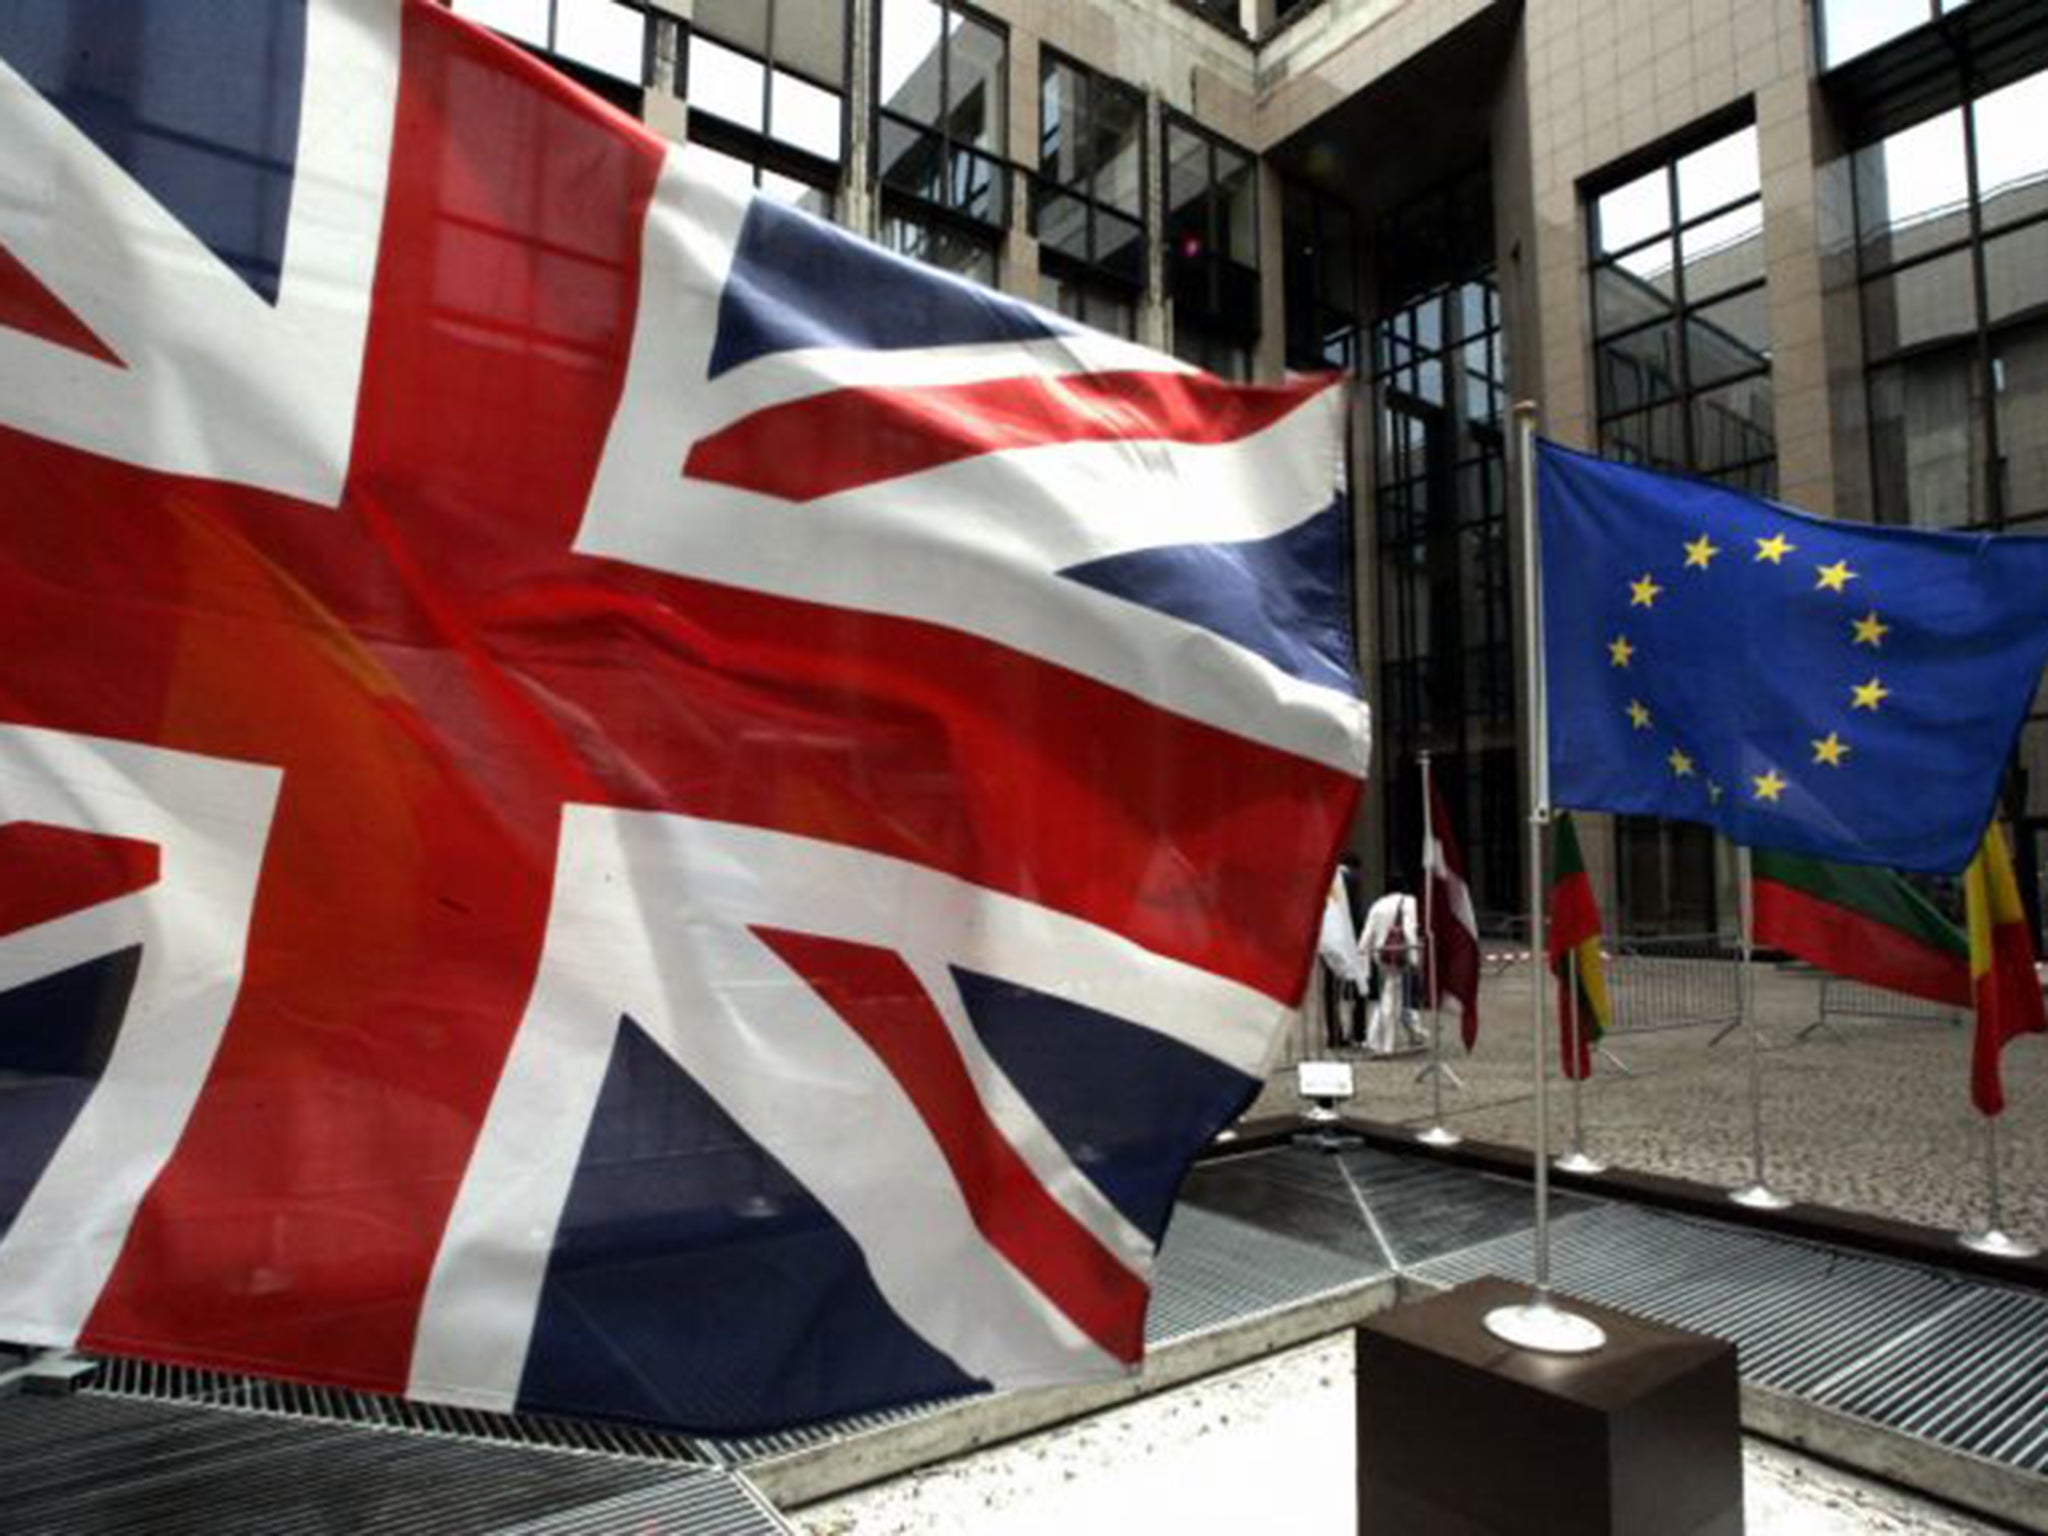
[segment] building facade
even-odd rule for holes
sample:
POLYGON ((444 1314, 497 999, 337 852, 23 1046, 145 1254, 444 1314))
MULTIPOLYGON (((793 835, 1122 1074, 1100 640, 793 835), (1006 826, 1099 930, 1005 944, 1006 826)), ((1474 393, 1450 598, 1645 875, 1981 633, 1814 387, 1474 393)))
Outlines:
MULTIPOLYGON (((1549 436, 1618 458, 1708 477, 1827 515, 1925 527, 2048 532, 2048 0, 850 0, 453 0, 676 138, 704 145, 731 175, 924 259, 1240 379, 1335 367, 1355 377, 1353 579, 1361 667, 1375 710, 1375 782, 1355 838, 1373 875, 1414 870, 1420 833, 1417 757, 1426 749, 1454 806, 1483 919, 1504 923, 1524 905, 1518 539, 1508 515, 1507 405, 1532 398, 1549 436)), ((1724 931, 1733 919, 1724 858, 1702 829, 1643 817, 1588 825, 1588 860, 1622 930, 1644 935, 1724 931)), ((2048 873, 2048 708, 2036 706, 2005 791, 2030 901, 2048 873)))

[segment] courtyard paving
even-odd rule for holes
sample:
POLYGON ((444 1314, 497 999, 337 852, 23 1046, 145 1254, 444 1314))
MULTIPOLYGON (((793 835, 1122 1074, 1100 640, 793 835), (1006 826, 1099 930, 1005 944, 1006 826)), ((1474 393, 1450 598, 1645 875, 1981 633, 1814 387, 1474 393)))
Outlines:
MULTIPOLYGON (((1831 1015, 1825 1028, 1798 1038, 1820 1015, 1822 980, 1801 968, 1758 965, 1756 1004, 1768 1047, 1761 1055, 1768 1182, 1794 1198, 1943 1229, 1978 1228, 1986 1221, 1983 1123, 1969 1102, 1971 1022, 1905 999, 1890 1019, 1831 1015)), ((1612 1165, 1732 1187, 1748 1181, 1750 1057, 1739 1031, 1711 1044, 1721 1025, 1704 1021, 1680 1027, 1620 1028, 1607 1041, 1628 1072, 1603 1061, 1581 1096, 1587 1149, 1612 1165)), ((1444 1094, 1445 1122, 1473 1138, 1526 1147, 1534 1140, 1527 961, 1491 966, 1482 981, 1480 1038, 1468 1057, 1449 1030, 1445 1055, 1465 1084, 1444 1094)), ((2048 1035, 2011 1042, 2003 1057, 2008 1108, 2000 1123, 2006 1230, 2048 1245, 2048 1035)), ((1350 1051, 1359 1092, 1350 1109, 1364 1118, 1421 1127, 1430 1119, 1430 1086, 1415 1079, 1427 1055, 1374 1059, 1350 1051)), ((1732 964, 1673 960, 1640 996, 1666 1000, 1678 1017, 1706 1013, 1732 994, 1732 964)), ((1282 1064, 1249 1113, 1289 1113, 1299 1107, 1291 1065, 1282 1064)), ((1553 1149, 1561 1149, 1570 1133, 1571 1103, 1551 1044, 1553 1149)), ((1299 1034, 1289 1045, 1289 1062, 1305 1049, 1299 1034)))

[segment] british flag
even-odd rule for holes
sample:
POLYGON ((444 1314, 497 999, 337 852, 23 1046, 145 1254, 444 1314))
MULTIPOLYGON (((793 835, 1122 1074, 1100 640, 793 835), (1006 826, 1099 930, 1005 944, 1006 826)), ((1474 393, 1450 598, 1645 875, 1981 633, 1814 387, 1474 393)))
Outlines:
POLYGON ((76 0, 0 4, 0 1336, 464 1402, 741 1430, 932 1395, 1115 1374, 1139 1359, 1151 1263, 1187 1160, 1250 1094, 1302 987, 1335 849, 1355 807, 1367 742, 1342 594, 1341 390, 1325 381, 1241 388, 890 256, 790 209, 723 191, 680 150, 440 7, 381 0, 76 0))

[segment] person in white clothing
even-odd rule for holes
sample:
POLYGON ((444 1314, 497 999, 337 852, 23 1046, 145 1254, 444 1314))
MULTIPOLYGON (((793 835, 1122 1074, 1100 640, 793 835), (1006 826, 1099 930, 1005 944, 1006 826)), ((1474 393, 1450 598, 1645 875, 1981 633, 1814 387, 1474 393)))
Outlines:
POLYGON ((1372 1055, 1391 1055, 1423 1044, 1417 1005, 1421 957, 1421 937, 1415 897, 1405 893, 1405 881, 1397 879, 1367 912, 1360 941, 1360 953, 1371 969, 1372 1004, 1368 1019, 1365 1046, 1372 1055))

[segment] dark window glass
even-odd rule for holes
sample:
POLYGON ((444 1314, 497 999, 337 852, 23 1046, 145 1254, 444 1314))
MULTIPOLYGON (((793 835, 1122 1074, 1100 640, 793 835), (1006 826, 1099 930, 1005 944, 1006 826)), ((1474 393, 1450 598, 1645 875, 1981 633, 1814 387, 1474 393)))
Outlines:
POLYGON ((1937 527, 1998 525, 2042 510, 2048 422, 2040 410, 2038 336, 2048 304, 2048 138, 2041 125, 2048 108, 2048 72, 2038 72, 1972 97, 1973 76, 1960 76, 1961 104, 1853 150, 1852 159, 1866 368, 1866 411, 1873 513, 1881 519, 1937 527))
POLYGON ((1177 352, 1184 332, 1191 338, 1187 346, 1203 355, 1220 350, 1236 368, 1240 352, 1247 357, 1259 328, 1256 183, 1249 155, 1173 113, 1165 118, 1168 265, 1177 352))
POLYGON ((1107 287, 1084 276, 1068 276, 1049 271, 1045 276, 1047 302, 1060 313, 1091 327, 1128 340, 1136 337, 1137 305, 1128 292, 1120 287, 1107 287))
MULTIPOLYGON (((948 0, 877 0, 876 135, 881 178, 888 210, 921 228, 933 227, 929 214, 939 210, 963 225, 985 226, 960 232, 967 243, 993 253, 992 233, 1010 222, 1009 167, 1005 160, 1008 33, 948 0), (905 198, 931 206, 919 209, 901 206, 905 198)), ((937 252, 941 246, 926 241, 917 247, 937 252)))
POLYGON ((1727 132, 1593 196, 1590 213, 1596 385, 1602 451, 1628 461, 1705 475, 1752 487, 1774 457, 1769 384, 1770 348, 1757 139, 1753 126, 1727 132))
POLYGON ((936 219, 920 218, 908 212, 890 212, 882 220, 881 241, 888 248, 926 264, 960 275, 986 285, 993 285, 996 277, 996 253, 993 241, 936 219))
POLYGON ((1041 56, 1041 129, 1038 191, 1033 227, 1043 250, 1064 259, 1077 282, 1091 289, 1125 288, 1124 301, 1133 303, 1146 281, 1143 217, 1144 103, 1140 92, 1045 49, 1041 56))
POLYGON ((1290 183, 1282 187, 1282 232, 1287 366, 1298 370, 1351 369, 1357 365, 1359 344, 1358 257, 1354 216, 1347 205, 1312 188, 1290 183))

